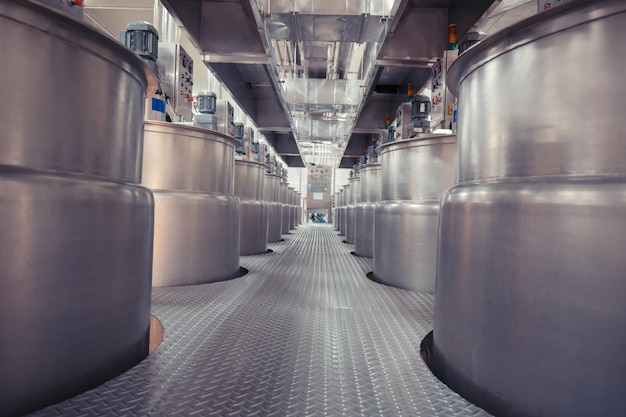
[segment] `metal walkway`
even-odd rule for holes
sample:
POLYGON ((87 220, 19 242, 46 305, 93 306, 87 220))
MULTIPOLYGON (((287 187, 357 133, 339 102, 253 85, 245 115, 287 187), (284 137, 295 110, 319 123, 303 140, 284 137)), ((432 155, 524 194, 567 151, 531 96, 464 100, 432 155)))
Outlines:
POLYGON ((386 287, 367 280, 365 274, 372 269, 371 260, 350 255, 353 245, 344 244, 331 225, 304 225, 282 242, 270 246, 275 253, 243 257, 240 263, 251 271, 245 277, 225 282, 203 285, 153 289, 153 312, 165 326, 165 338, 156 352, 131 370, 95 389, 33 414, 37 416, 144 416, 148 415, 169 416, 464 416, 487 415, 484 411, 468 403, 435 378, 421 360, 419 349, 420 341, 432 328, 433 296, 386 287))

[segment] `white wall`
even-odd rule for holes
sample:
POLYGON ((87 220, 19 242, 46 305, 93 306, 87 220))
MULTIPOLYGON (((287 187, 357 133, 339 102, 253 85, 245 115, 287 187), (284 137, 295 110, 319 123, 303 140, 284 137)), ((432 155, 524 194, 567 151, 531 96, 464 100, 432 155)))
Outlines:
POLYGON ((344 185, 348 184, 350 176, 351 169, 345 168, 335 169, 335 178, 333 184, 333 194, 338 191, 341 190, 344 185))

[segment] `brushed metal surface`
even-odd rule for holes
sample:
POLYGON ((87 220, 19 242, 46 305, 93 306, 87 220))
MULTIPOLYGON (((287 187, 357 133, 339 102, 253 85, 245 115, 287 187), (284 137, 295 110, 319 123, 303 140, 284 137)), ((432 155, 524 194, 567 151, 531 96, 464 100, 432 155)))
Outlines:
POLYGON ((267 201, 280 202, 280 179, 277 175, 271 174, 266 173, 265 181, 264 186, 265 190, 264 195, 264 199, 267 201))
POLYGON ((265 193, 266 170, 264 165, 253 161, 235 160, 235 195, 240 198, 240 255, 251 255, 265 253, 268 247, 269 213, 269 207, 268 203, 264 201, 265 193))
POLYGON ((355 255, 372 258, 373 254, 374 213, 376 205, 382 199, 382 169, 380 164, 369 164, 360 169, 360 201, 357 205, 355 211, 355 235, 354 239, 355 249, 355 255))
POLYGON ((282 236, 282 206, 280 202, 280 177, 274 174, 266 174, 265 189, 266 187, 265 196, 266 200, 271 203, 268 206, 268 242, 277 242, 281 240, 282 236))
POLYGON ((253 161, 237 160, 235 162, 235 180, 234 195, 238 197, 242 200, 247 200, 266 201, 265 191, 266 171, 264 165, 253 161))
POLYGON ((287 204, 288 202, 288 196, 287 198, 288 192, 288 183, 286 182, 281 181, 279 184, 279 201, 283 204, 287 204))
POLYGON ((289 213, 289 229, 292 230, 295 228, 295 218, 296 214, 295 209, 295 189, 292 187, 288 187, 288 196, 287 201, 288 199, 289 213))
POLYGON ((437 252, 439 209, 439 200, 432 201, 383 201, 376 206, 374 217, 374 237, 373 250, 374 254, 373 265, 374 279, 378 282, 409 290, 434 293, 436 278, 437 252))
POLYGON ((243 278, 203 285, 153 289, 153 313, 166 327, 163 342, 155 353, 128 372, 90 391, 36 413, 37 417, 125 415, 130 416, 356 416, 480 417, 488 415, 449 389, 430 372, 420 357, 419 342, 432 327, 433 296, 428 294, 406 291, 374 283, 364 277, 371 268, 371 260, 350 255, 350 247, 342 243, 330 225, 315 224, 302 226, 286 241, 270 245, 274 254, 242 257, 242 265, 251 271, 243 278))
POLYGON ((268 242, 279 242, 282 237, 282 217, 281 212, 282 208, 281 203, 275 202, 268 202, 268 242))
POLYGON ((297 224, 297 207, 294 205, 290 205, 290 228, 291 230, 295 229, 295 228, 297 224))
POLYGON ((248 200, 240 200, 240 255, 252 255, 266 253, 268 248, 268 236, 269 224, 268 219, 270 203, 264 201, 248 200))
POLYGON ((575 1, 534 16, 468 51, 453 65, 459 85, 459 175, 463 183, 450 190, 443 199, 438 259, 433 364, 437 375, 467 398, 501 416, 613 416, 626 414, 626 361, 623 354, 626 344, 624 301, 626 293, 624 246, 626 242, 626 180, 624 136, 619 124, 626 101, 620 69, 626 64, 626 54, 600 46, 626 34, 626 2, 608 1, 575 1), (580 97, 606 97, 594 106, 582 106, 580 97), (513 103, 518 111, 507 113, 504 109, 513 103), (482 115, 472 107, 480 103, 482 115), (507 68, 506 81, 500 72, 507 68))
POLYGON ((341 207, 337 207, 335 210, 335 213, 336 229, 339 233, 341 229, 341 207))
POLYGON ((419 138, 388 143, 379 147, 379 157, 382 165, 381 182, 383 200, 375 210, 373 232, 374 279, 379 282, 415 291, 434 292, 436 279, 439 200, 444 192, 455 184, 456 148, 454 135, 426 135, 419 138), (396 196, 395 200, 389 196, 396 196))
POLYGON ((346 208, 346 218, 345 239, 346 243, 354 244, 355 230, 355 211, 356 205, 348 205, 346 208))
POLYGON ((498 415, 522 415, 613 416, 626 414, 626 399, 623 394, 626 387, 626 334, 623 330, 626 322, 626 282, 624 278, 626 263, 622 248, 626 247, 626 186, 622 179, 558 180, 528 180, 457 186, 448 193, 443 204, 437 280, 433 359, 437 374, 450 386, 471 400, 483 405, 498 415))
POLYGON ((288 234, 290 229, 290 206, 282 202, 281 207, 281 233, 284 234, 288 234))
POLYGON ((281 203, 281 234, 288 234, 290 226, 290 218, 288 200, 288 183, 281 181, 279 187, 279 200, 281 203))
POLYGON ((340 212, 339 211, 340 221, 340 228, 339 235, 345 237, 346 235, 347 223, 347 208, 348 207, 344 206, 339 208, 340 212))
POLYGON ((478 48, 474 48, 451 66, 448 84, 458 88, 459 103, 458 136, 468 140, 459 141, 459 182, 481 179, 546 175, 622 175, 626 164, 622 128, 622 112, 614 110, 623 106, 626 89, 620 69, 626 64, 626 54, 612 48, 598 48, 626 36, 624 21, 624 2, 619 0, 579 1, 539 14, 514 25, 478 48), (580 97, 600 98, 592 106, 580 97), (563 42, 578 46, 574 48, 564 47, 563 42), (511 75, 509 68, 515 68, 516 77, 511 75), (565 64, 567 71, 559 70, 565 64))
POLYGON ((361 184, 360 177, 356 177, 350 178, 350 191, 349 196, 350 200, 347 209, 346 222, 347 220, 346 233, 346 243, 355 244, 355 234, 356 218, 355 213, 356 205, 360 202, 361 192, 361 184))
POLYGON ((360 190, 360 202, 379 202, 382 198, 382 168, 380 164, 371 164, 363 167, 360 172, 361 183, 360 190))
POLYGON ((346 206, 349 204, 350 200, 350 184, 348 183, 343 186, 343 195, 342 206, 346 206))
POLYGON ((171 191, 154 191, 155 207, 153 278, 153 286, 187 285, 211 282, 232 278, 239 274, 240 228, 240 202, 238 197, 216 193, 208 194, 171 191))
POLYGON ((64 14, 38 4, 21 1, 2 1, 0 5, 0 38, 3 44, 0 64, 3 109, 0 113, 2 136, 0 143, 0 165, 45 170, 81 173, 137 183, 141 179, 142 127, 146 89, 151 95, 156 85, 156 78, 149 68, 133 53, 115 40, 64 14))
MULTIPOLYGON (((224 135, 198 128, 162 122, 145 122, 145 149, 143 161, 143 184, 151 188, 155 194, 155 218, 153 276, 153 285, 158 286, 183 285, 204 283, 231 278, 239 273, 240 217, 240 200, 233 195, 235 179, 234 141, 224 135)), ((257 181, 264 177, 262 171, 257 181)))
POLYGON ((364 257, 373 258, 374 232, 374 215, 376 207, 378 203, 359 203, 355 209, 355 239, 354 243, 355 247, 355 254, 364 257))
POLYGON ((378 150, 382 168, 382 200, 432 200, 439 199, 445 190, 455 184, 456 174, 456 148, 454 135, 425 135, 418 138, 391 142, 379 146, 378 150))
POLYGON ((341 216, 340 223, 340 236, 346 236, 348 223, 347 214, 347 207, 349 203, 351 197, 350 190, 350 183, 344 185, 342 191, 341 195, 342 201, 342 205, 340 215, 341 216))
POLYGON ((357 176, 350 179, 350 200, 348 204, 351 205, 355 205, 359 203, 361 198, 361 181, 360 177, 357 176))
POLYGON ((235 159, 235 143, 233 139, 220 133, 190 126, 160 122, 145 122, 143 166, 142 185, 155 190, 169 190, 211 193, 222 193, 232 195, 234 191, 235 159))
POLYGON ((0 170, 0 229, 2 233, 2 246, 0 250, 0 368, 0 415, 19 415, 72 396, 95 386, 135 365, 148 354, 150 309, 153 214, 153 200, 150 191, 138 186, 70 176, 37 174, 31 171, 4 169, 0 170))
POLYGON ((21 415, 91 388, 135 365, 148 354, 149 334, 153 212, 153 199, 149 190, 129 183, 140 181, 144 106, 146 94, 154 93, 156 78, 139 58, 116 41, 86 25, 52 9, 33 2, 3 1, 0 5, 0 32, 2 56, 0 63, 0 88, 2 92, 0 157, 0 333, 0 415, 21 415))

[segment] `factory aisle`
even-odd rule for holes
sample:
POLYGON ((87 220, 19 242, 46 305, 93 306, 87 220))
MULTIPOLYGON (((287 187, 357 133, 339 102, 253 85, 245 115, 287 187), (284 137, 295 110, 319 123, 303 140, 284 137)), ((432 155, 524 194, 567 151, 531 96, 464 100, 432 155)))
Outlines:
POLYGON ((131 370, 93 390, 33 414, 39 416, 153 415, 248 416, 375 416, 466 416, 487 415, 484 411, 468 403, 435 378, 420 359, 419 346, 424 335, 432 329, 433 296, 386 287, 368 280, 364 275, 372 269, 371 260, 350 255, 353 245, 344 244, 331 225, 302 225, 283 242, 269 245, 275 253, 241 257, 241 265, 251 271, 245 277, 215 284, 153 289, 153 313, 165 326, 165 338, 156 352, 131 370))

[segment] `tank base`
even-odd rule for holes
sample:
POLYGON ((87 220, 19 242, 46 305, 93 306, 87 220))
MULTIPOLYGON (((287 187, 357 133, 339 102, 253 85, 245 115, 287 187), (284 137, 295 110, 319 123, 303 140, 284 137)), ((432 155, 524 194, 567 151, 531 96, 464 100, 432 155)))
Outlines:
POLYGON ((375 209, 378 203, 360 203, 356 206, 355 213, 355 236, 354 240, 355 248, 355 254, 364 257, 373 258, 373 245, 374 219, 375 209))
POLYGON ((0 349, 0 415, 22 415, 94 387, 130 368, 148 355, 150 319, 153 211, 152 192, 142 187, 75 177, 41 175, 17 171, 0 173, 0 228, 2 235, 0 259, 0 333, 3 337, 0 349))
POLYGON ((381 283, 408 290, 435 293, 439 205, 438 201, 417 202, 413 201, 383 201, 376 206, 374 217, 374 245, 373 272, 376 281, 381 283))
POLYGON ((443 200, 434 324, 433 369, 438 377, 466 398, 496 415, 509 416, 609 416, 626 415, 626 333, 623 328, 626 321, 626 258, 623 253, 626 243, 626 181, 579 180, 545 180, 535 182, 507 182, 458 186, 450 190, 443 200))
POLYGON ((261 201, 244 200, 240 202, 240 255, 253 255, 266 253, 268 248, 268 203, 261 201))
POLYGON ((229 195, 176 192, 172 191, 155 191, 155 222, 154 243, 153 286, 191 285, 219 281, 236 277, 239 272, 239 260, 240 240, 239 236, 240 208, 239 198, 229 195))
POLYGON ((281 204, 277 202, 268 202, 268 242, 272 243, 281 241, 282 235, 282 223, 281 204))

